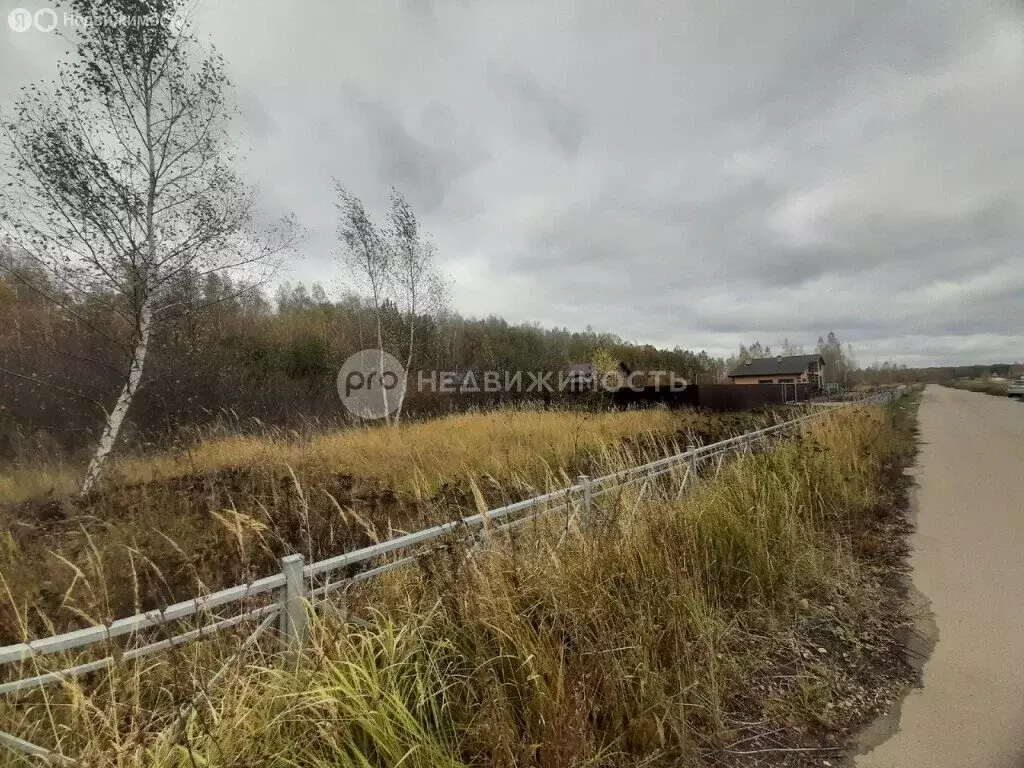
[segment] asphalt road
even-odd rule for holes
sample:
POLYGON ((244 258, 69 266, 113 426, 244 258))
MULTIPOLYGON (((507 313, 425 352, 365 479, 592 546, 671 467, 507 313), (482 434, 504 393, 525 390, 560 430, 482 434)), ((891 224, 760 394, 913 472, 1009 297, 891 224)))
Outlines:
POLYGON ((1024 403, 988 395, 928 386, 920 410, 922 447, 917 470, 917 529, 911 559, 913 584, 930 603, 938 639, 923 669, 923 689, 912 692, 904 702, 897 731, 871 751, 855 759, 858 768, 1024 768, 1024 403))

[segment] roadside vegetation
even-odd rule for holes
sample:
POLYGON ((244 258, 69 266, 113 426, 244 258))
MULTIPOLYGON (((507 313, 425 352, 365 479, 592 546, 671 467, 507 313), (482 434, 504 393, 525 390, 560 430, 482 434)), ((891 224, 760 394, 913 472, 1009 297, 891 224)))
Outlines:
POLYGON ((763 426, 781 417, 770 412, 718 415, 653 409, 603 413, 515 410, 459 415, 436 420, 304 434, 267 428, 260 434, 236 435, 209 431, 177 449, 113 461, 107 480, 84 499, 75 495, 80 469, 40 468, 0 474, 0 530, 6 531, 0 551, 0 642, 21 641, 21 634, 70 629, 161 606, 279 571, 278 557, 299 551, 312 561, 368 544, 375 539, 474 513, 482 504, 493 507, 571 483, 579 473, 599 474, 603 466, 627 466, 763 426))
MULTIPOLYGON (((212 766, 265 765, 332 766, 440 766, 691 765, 747 764, 768 754, 806 756, 814 766, 833 758, 845 732, 890 703, 911 676, 899 653, 899 633, 906 623, 900 609, 898 579, 906 529, 903 469, 915 455, 913 398, 889 408, 844 408, 764 453, 744 455, 702 472, 701 482, 681 484, 681 475, 605 497, 591 519, 524 527, 515 536, 493 535, 481 551, 454 545, 414 567, 370 583, 350 604, 370 625, 343 623, 336 610, 319 611, 304 651, 297 660, 259 650, 212 687, 201 647, 122 666, 113 675, 23 697, 0 708, 0 727, 82 758, 87 765, 212 766), (209 690, 185 719, 176 720, 177 706, 197 690, 209 690)), ((632 466, 644 448, 622 441, 593 455, 596 470, 632 466)))
POLYGON ((1003 397, 1007 396, 1007 390, 1009 383, 1007 380, 996 381, 986 378, 981 379, 961 380, 954 380, 943 382, 943 386, 951 388, 983 393, 1003 397))

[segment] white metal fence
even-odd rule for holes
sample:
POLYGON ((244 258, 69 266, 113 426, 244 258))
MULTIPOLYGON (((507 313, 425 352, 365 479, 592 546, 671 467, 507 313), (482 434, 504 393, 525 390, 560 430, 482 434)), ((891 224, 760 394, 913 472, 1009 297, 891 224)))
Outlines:
MULTIPOLYGON (((73 651, 123 638, 139 638, 148 630, 195 617, 211 617, 213 609, 256 600, 265 604, 222 618, 217 618, 188 631, 130 648, 122 648, 103 657, 57 671, 42 672, 0 684, 0 694, 10 694, 57 683, 67 679, 111 668, 121 662, 136 660, 250 622, 259 621, 241 646, 246 649, 276 624, 283 642, 293 646, 302 642, 308 621, 307 603, 317 603, 338 590, 344 590, 388 572, 409 566, 434 549, 429 546, 454 537, 466 540, 478 536, 486 526, 491 533, 509 530, 559 510, 573 508, 585 519, 595 499, 628 484, 665 475, 685 465, 692 475, 703 461, 731 453, 750 451, 788 433, 832 409, 824 410, 705 446, 690 447, 684 452, 597 478, 581 476, 577 484, 481 513, 392 538, 373 545, 308 564, 300 553, 282 557, 280 573, 112 622, 0 648, 0 666, 29 662, 50 654, 73 651), (402 556, 376 566, 373 562, 394 554, 402 556), (330 577, 342 573, 342 577, 332 582, 330 577)), ((68 759, 0 730, 0 744, 57 763, 69 763, 68 759)), ((834 404, 838 407, 888 403, 906 393, 903 386, 857 400, 834 404)), ((230 661, 213 676, 217 679, 225 672, 230 661)))

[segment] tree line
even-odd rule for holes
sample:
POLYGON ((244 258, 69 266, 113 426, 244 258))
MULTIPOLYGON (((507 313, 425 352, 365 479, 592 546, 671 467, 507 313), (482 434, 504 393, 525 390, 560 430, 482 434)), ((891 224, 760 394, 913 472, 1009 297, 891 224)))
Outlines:
MULTIPOLYGON (((272 297, 260 286, 243 286, 215 273, 180 282, 173 298, 182 311, 153 328, 143 386, 138 389, 122 436, 138 446, 176 437, 182 428, 231 421, 237 429, 264 424, 296 429, 334 424, 347 418, 337 394, 335 377, 342 363, 355 352, 372 347, 400 351, 410 371, 562 371, 572 363, 608 356, 639 370, 671 370, 693 381, 718 379, 724 362, 705 353, 630 343, 611 333, 510 323, 500 318, 469 319, 445 306, 411 314, 389 295, 375 301, 351 290, 332 300, 321 284, 281 283, 272 297)), ((110 305, 111 296, 62 293, 58 284, 10 248, 0 251, 0 452, 4 459, 43 452, 65 459, 94 446, 97 428, 124 379, 123 351, 108 341, 113 332, 130 336, 131 329, 110 305)), ((457 405, 435 393, 411 391, 405 408, 414 415, 435 413, 457 405)), ((494 404, 506 397, 497 395, 482 404, 494 404)))

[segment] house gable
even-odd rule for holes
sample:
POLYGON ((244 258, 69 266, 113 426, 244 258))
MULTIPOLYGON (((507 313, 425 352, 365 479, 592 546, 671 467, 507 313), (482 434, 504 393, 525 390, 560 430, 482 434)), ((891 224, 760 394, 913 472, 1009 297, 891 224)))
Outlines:
POLYGON ((795 356, 781 356, 769 358, 756 358, 745 361, 729 372, 729 377, 735 384, 738 379, 746 383, 776 383, 787 378, 791 381, 806 381, 811 377, 820 377, 824 368, 824 358, 819 355, 797 355, 795 356))

